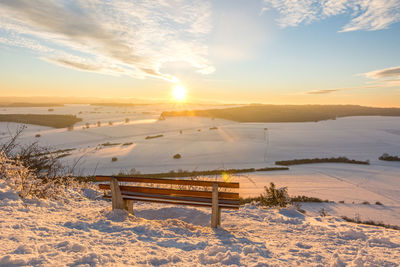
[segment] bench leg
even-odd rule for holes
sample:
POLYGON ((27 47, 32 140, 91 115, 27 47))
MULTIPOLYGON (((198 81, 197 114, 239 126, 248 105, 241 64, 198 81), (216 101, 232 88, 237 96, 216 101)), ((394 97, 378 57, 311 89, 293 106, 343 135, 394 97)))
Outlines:
POLYGON ((221 208, 218 208, 218 218, 217 223, 219 227, 221 224, 221 208))
POLYGON ((218 226, 219 209, 218 200, 218 184, 216 183, 214 183, 212 189, 212 206, 211 223, 211 227, 213 228, 217 228, 218 226))
POLYGON ((124 204, 120 190, 119 186, 118 181, 116 178, 112 178, 110 181, 110 186, 112 197, 112 210, 117 209, 124 209, 124 204))
POLYGON ((131 214, 134 215, 133 206, 133 200, 124 200, 125 209, 131 214))

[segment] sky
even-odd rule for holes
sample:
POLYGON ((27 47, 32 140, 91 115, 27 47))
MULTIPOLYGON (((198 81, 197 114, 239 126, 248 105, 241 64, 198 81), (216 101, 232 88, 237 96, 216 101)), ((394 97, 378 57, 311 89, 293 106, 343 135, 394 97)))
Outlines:
POLYGON ((352 104, 400 108, 400 0, 204 0, 56 0, 0 0, 0 97, 94 97, 122 101, 172 101, 173 89, 177 86, 186 88, 186 102, 213 103, 321 104, 352 104))

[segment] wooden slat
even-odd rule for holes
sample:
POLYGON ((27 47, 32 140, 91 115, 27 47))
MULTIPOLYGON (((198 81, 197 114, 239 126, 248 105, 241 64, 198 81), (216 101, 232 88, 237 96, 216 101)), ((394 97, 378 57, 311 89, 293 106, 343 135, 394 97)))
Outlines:
MULTIPOLYGON (((208 191, 181 190, 162 188, 141 187, 127 186, 120 186, 120 191, 125 191, 143 193, 149 193, 163 195, 189 196, 212 198, 212 192, 208 191)), ((227 200, 231 199, 238 200, 239 198, 239 193, 223 192, 219 192, 219 199, 223 200, 227 200)), ((99 184, 99 188, 105 190, 109 190, 110 186, 107 184, 99 184)))
POLYGON ((97 182, 106 181, 110 181, 111 178, 116 178, 118 181, 123 182, 135 182, 142 183, 165 184, 186 185, 197 186, 201 186, 212 187, 213 183, 218 183, 218 187, 229 188, 239 188, 239 183, 216 182, 212 181, 187 180, 177 179, 173 179, 151 178, 134 177, 126 176, 96 176, 95 179, 97 182))
MULTIPOLYGON (((211 205, 207 203, 185 202, 181 202, 165 200, 161 200, 156 199, 146 198, 131 196, 123 196, 123 199, 126 200, 142 201, 147 202, 164 203, 168 204, 187 205, 203 207, 211 207, 211 205)), ((219 207, 222 209, 239 209, 240 205, 236 206, 237 205, 220 204, 219 207)), ((104 198, 109 199, 112 197, 110 196, 103 196, 104 198)))
MULTIPOLYGON (((132 200, 148 202, 163 203, 169 204, 184 205, 196 206, 205 207, 211 207, 211 204, 206 203, 194 202, 184 201, 180 201, 164 200, 147 198, 131 196, 123 196, 124 199, 128 200, 132 200)), ((219 207, 219 208, 224 209, 239 209, 239 206, 233 205, 224 204, 220 204, 219 207)))
MULTIPOLYGON (((181 196, 161 195, 153 194, 141 193, 135 192, 121 191, 122 196, 131 196, 144 197, 160 199, 172 200, 176 200, 189 201, 207 203, 211 204, 212 203, 212 199, 208 198, 194 197, 181 196)), ((219 200, 220 203, 223 204, 236 205, 240 205, 239 200, 219 200)))

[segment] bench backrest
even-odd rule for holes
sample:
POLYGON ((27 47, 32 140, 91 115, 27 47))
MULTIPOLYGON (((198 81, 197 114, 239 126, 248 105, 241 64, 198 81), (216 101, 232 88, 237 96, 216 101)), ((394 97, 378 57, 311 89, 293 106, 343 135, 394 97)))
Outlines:
MULTIPOLYGON (((142 201, 186 205, 212 207, 212 187, 216 185, 218 188, 237 189, 239 188, 239 183, 235 183, 215 181, 186 180, 182 179, 142 178, 144 177, 121 176, 96 176, 96 182, 106 182, 114 178, 121 182, 137 183, 151 185, 149 186, 145 186, 127 185, 123 184, 119 186, 123 199, 142 201), (162 188, 154 187, 154 185, 170 185, 178 188, 162 188), (181 186, 190 187, 183 189, 179 188, 181 186)), ((218 205, 220 208, 233 209, 239 209, 239 194, 232 192, 218 192, 218 205)), ((105 184, 99 184, 99 188, 105 190, 110 190, 110 184, 105 184)))

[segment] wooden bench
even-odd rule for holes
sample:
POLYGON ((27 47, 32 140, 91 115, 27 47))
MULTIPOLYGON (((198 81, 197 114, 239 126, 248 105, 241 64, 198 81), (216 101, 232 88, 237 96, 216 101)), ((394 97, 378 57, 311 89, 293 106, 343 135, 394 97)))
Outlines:
POLYGON ((111 190, 111 196, 106 194, 106 197, 112 197, 112 209, 125 209, 133 214, 133 201, 140 201, 193 206, 208 207, 212 207, 211 222, 211 228, 217 228, 221 221, 221 209, 239 209, 239 193, 229 192, 222 192, 223 188, 234 189, 239 189, 239 183, 211 181, 187 180, 177 179, 147 178, 120 176, 96 176, 96 182, 110 182, 99 184, 99 188, 103 190, 111 190), (125 185, 119 183, 129 183, 125 185), (137 183, 133 185, 131 183, 137 183), (187 187, 184 189, 181 187, 187 187))

